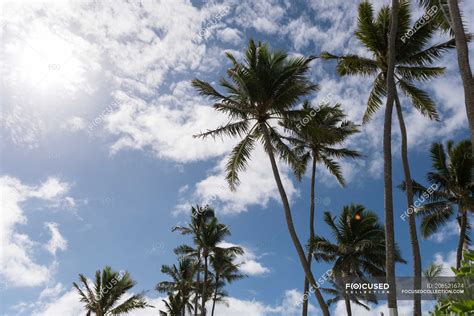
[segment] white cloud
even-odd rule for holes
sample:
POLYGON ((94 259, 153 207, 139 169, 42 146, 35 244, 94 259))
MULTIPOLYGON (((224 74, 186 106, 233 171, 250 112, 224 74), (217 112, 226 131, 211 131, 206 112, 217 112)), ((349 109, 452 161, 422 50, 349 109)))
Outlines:
POLYGON ((120 100, 121 107, 107 117, 107 129, 111 134, 118 135, 119 139, 111 146, 112 154, 120 150, 129 148, 139 150, 150 149, 158 158, 169 159, 180 162, 187 162, 206 159, 212 157, 219 156, 227 152, 231 149, 234 142, 230 141, 224 142, 218 139, 195 139, 192 135, 218 127, 220 122, 225 122, 223 116, 219 114, 211 107, 202 105, 202 99, 190 96, 189 82, 176 84, 172 95, 160 97, 152 104, 147 104, 142 100, 130 97, 122 93, 118 93, 114 96, 120 100))
POLYGON ((232 2, 236 4, 234 12, 235 14, 232 19, 232 22, 244 28, 252 28, 262 33, 273 34, 278 32, 282 25, 282 20, 285 15, 287 8, 281 5, 278 0, 258 1, 247 0, 243 1, 240 0, 232 2))
MULTIPOLYGON (((216 304, 215 315, 238 316, 244 315, 253 316, 278 315, 287 316, 295 316, 301 313, 300 309, 296 306, 301 293, 295 290, 288 290, 280 300, 273 306, 254 299, 250 300, 229 297, 225 299, 225 303, 220 302, 216 304)), ((45 316, 54 315, 71 316, 83 314, 84 310, 79 296, 74 289, 71 289, 59 297, 52 298, 48 300, 39 301, 33 304, 22 304, 23 311, 32 310, 32 315, 37 316, 45 316)), ((163 297, 152 298, 146 297, 148 303, 156 308, 137 309, 133 313, 134 316, 148 316, 157 315, 159 310, 166 310, 162 300, 167 298, 163 297)), ((313 305, 310 304, 310 312, 314 315, 320 314, 313 305)), ((209 302, 209 308, 211 303, 209 302)))
MULTIPOLYGON (((181 204, 177 206, 177 211, 189 211, 189 206, 196 201, 201 204, 209 204, 216 207, 217 210, 224 213, 238 213, 247 211, 249 207, 254 206, 266 207, 271 199, 280 203, 280 198, 269 162, 269 158, 259 144, 252 154, 252 158, 249 162, 248 169, 241 173, 239 177, 241 181, 235 192, 231 192, 225 179, 225 169, 228 157, 222 158, 209 176, 197 183, 194 190, 191 195, 181 199, 181 204)), ((279 163, 280 174, 287 194, 290 201, 299 194, 290 176, 288 167, 282 163, 279 163)))
POLYGON ((217 36, 221 41, 235 45, 241 44, 242 40, 242 34, 238 29, 232 28, 227 27, 227 28, 220 30, 217 32, 217 36))
POLYGON ((459 231, 460 231, 458 222, 455 220, 451 220, 441 227, 437 233, 433 234, 430 238, 431 239, 438 243, 441 243, 448 239, 449 239, 453 236, 459 236, 459 231))
POLYGON ((270 269, 266 267, 261 263, 257 261, 260 258, 252 250, 244 246, 231 243, 227 242, 221 242, 220 247, 226 248, 236 246, 240 246, 244 251, 244 255, 238 255, 235 261, 238 264, 240 264, 240 268, 239 268, 241 272, 250 276, 260 275, 269 273, 270 269))
MULTIPOLYGON (((3 277, 8 285, 19 287, 24 286, 35 286, 43 284, 50 280, 58 263, 54 261, 48 266, 37 262, 34 257, 34 250, 37 246, 38 242, 31 240, 28 235, 20 232, 18 226, 27 224, 27 218, 21 205, 27 200, 33 198, 37 198, 47 202, 51 205, 57 205, 67 192, 69 188, 69 184, 61 181, 56 178, 49 178, 39 186, 33 187, 25 185, 15 178, 4 176, 0 178, 0 195, 2 196, 1 205, 0 235, 2 243, 2 252, 0 258, 0 273, 3 277)), ((53 236, 48 248, 54 252, 64 246, 65 240, 58 239, 59 235, 53 236)), ((52 233, 55 228, 53 224, 50 229, 52 233)))
POLYGON ((57 223, 48 222, 50 223, 45 223, 45 227, 46 227, 50 230, 51 236, 49 242, 45 245, 45 249, 49 251, 52 255, 56 255, 57 250, 63 250, 63 251, 67 249, 67 242, 64 238, 59 231, 57 223))
POLYGON ((454 276, 454 274, 451 268, 456 266, 456 251, 451 251, 446 254, 439 252, 434 255, 434 263, 443 267, 442 275, 447 276, 454 276))
POLYGON ((85 122, 83 118, 77 116, 73 116, 65 121, 61 126, 64 129, 69 130, 73 132, 84 130, 86 126, 85 122))

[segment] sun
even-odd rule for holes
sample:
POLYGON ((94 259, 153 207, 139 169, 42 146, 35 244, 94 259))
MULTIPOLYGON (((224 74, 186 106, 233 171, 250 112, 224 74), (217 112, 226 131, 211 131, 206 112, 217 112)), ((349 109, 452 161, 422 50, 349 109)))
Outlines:
POLYGON ((65 88, 75 83, 80 71, 80 64, 74 53, 74 44, 70 42, 62 36, 53 32, 45 27, 32 30, 29 34, 16 37, 12 35, 12 40, 6 50, 10 58, 10 62, 12 74, 23 88, 27 88, 31 90, 39 90, 45 92, 49 89, 54 90, 65 88))

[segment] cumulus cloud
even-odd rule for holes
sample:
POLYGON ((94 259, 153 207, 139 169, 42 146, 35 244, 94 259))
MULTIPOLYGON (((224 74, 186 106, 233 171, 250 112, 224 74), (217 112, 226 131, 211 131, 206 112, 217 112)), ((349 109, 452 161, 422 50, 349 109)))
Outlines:
MULTIPOLYGON (((37 262, 34 256, 34 250, 39 243, 30 239, 28 235, 20 232, 19 226, 27 224, 27 217, 23 208, 23 203, 28 200, 34 198, 42 200, 48 205, 59 205, 59 203, 65 196, 69 189, 69 184, 56 178, 49 178, 39 186, 30 186, 23 184, 19 179, 6 176, 0 177, 0 193, 2 200, 0 227, 0 235, 2 242, 2 253, 0 257, 0 273, 8 285, 18 287, 31 286, 35 286, 43 284, 51 279, 57 265, 56 260, 48 266, 37 262)), ((66 241, 59 233, 57 229, 57 224, 47 222, 46 227, 50 230, 52 237, 48 244, 44 247, 54 255, 58 249, 64 250, 66 246, 66 241)))
POLYGON ((443 269, 442 271, 442 275, 445 276, 454 276, 454 274, 451 268, 456 266, 456 251, 451 251, 445 254, 439 252, 434 255, 434 264, 441 265, 443 269))
MULTIPOLYGON (((296 290, 287 290, 282 297, 278 299, 276 305, 268 305, 260 301, 253 299, 243 299, 232 297, 227 297, 224 302, 218 302, 216 305, 216 315, 236 316, 246 315, 251 316, 281 315, 282 316, 294 316, 299 315, 301 311, 297 304, 300 297, 301 293, 296 290)), ((84 310, 80 298, 75 289, 71 289, 60 296, 53 297, 49 300, 38 301, 32 304, 22 304, 23 311, 30 310, 32 315, 36 316, 59 315, 70 316, 83 314, 84 310)), ((158 310, 166 310, 163 300, 167 297, 157 297, 153 298, 147 297, 147 302, 156 308, 150 308, 135 310, 132 315, 143 316, 157 315, 158 310)), ((310 304, 309 311, 314 315, 320 315, 315 307, 310 304)), ((130 294, 122 299, 129 298, 130 294)))
POLYGON ((224 154, 230 150, 234 142, 210 139, 203 140, 193 138, 194 135, 215 127, 224 122, 224 117, 215 112, 213 107, 202 105, 203 101, 199 98, 190 96, 189 82, 181 82, 173 89, 173 94, 159 98, 152 104, 147 104, 143 100, 131 97, 119 92, 114 95, 121 105, 119 109, 107 117, 107 128, 110 133, 119 136, 111 148, 113 154, 124 149, 151 150, 157 157, 182 162, 187 162, 206 159, 224 154))
POLYGON ((239 268, 241 272, 250 276, 260 275, 269 273, 270 269, 266 267, 261 263, 257 261, 259 258, 255 253, 255 252, 248 248, 243 246, 227 242, 221 242, 220 247, 226 248, 235 246, 239 246, 243 248, 244 254, 242 255, 238 255, 236 259, 235 258, 235 263, 240 264, 240 268, 239 268))
MULTIPOLYGON (((267 207, 268 203, 272 200, 280 203, 280 197, 275 182, 271 168, 268 162, 268 158, 262 147, 258 146, 254 151, 247 170, 241 173, 239 177, 241 181, 235 192, 231 192, 225 179, 225 169, 228 158, 226 157, 220 159, 217 165, 206 178, 195 184, 194 191, 189 195, 182 199, 180 203, 177 207, 177 211, 189 211, 190 201, 199 201, 200 204, 209 204, 216 207, 217 210, 224 213, 239 213, 247 211, 249 207, 256 206, 267 207)), ((290 201, 298 196, 299 193, 291 179, 289 168, 285 165, 281 163, 279 164, 280 174, 287 194, 290 201)))

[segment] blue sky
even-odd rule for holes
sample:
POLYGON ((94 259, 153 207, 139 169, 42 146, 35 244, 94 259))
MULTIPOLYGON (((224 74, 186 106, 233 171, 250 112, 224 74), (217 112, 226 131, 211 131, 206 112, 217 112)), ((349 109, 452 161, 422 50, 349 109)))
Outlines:
MULTIPOLYGON (((171 231, 172 226, 188 222, 190 205, 207 201, 216 209, 219 219, 231 227, 232 235, 226 242, 244 246, 243 271, 250 277, 229 287, 229 306, 219 306, 218 311, 224 315, 298 315, 296 303, 302 292, 303 276, 287 232, 282 210, 267 158, 258 148, 237 192, 231 193, 225 184, 223 173, 226 157, 235 140, 197 141, 192 135, 225 122, 225 118, 213 111, 208 100, 198 97, 188 82, 196 77, 215 83, 229 65, 224 56, 226 50, 240 56, 250 38, 265 41, 292 54, 314 55, 322 52, 366 54, 354 35, 358 1, 227 0, 223 1, 146 0, 141 2, 110 1, 40 2, 2 1, 1 31, 2 51, 0 188, 2 196, 1 221, 2 252, 0 269, 1 315, 78 315, 81 306, 71 286, 80 272, 92 278, 93 273, 107 264, 118 270, 128 270, 138 283, 135 291, 148 290, 147 297, 158 307, 162 306, 160 295, 153 290, 155 284, 165 278, 160 272, 161 265, 176 263, 173 248, 190 240, 171 231)), ((348 187, 341 189, 324 169, 318 169, 316 230, 318 234, 328 235, 328 231, 321 223, 321 213, 327 209, 336 214, 348 203, 360 203, 383 216, 381 133, 382 116, 379 112, 347 145, 365 153, 364 160, 341 162, 348 187)), ((409 134, 410 161, 414 178, 423 179, 430 166, 428 148, 432 141, 461 140, 469 135, 454 50, 447 54, 442 63, 447 67, 446 75, 425 85, 436 100, 442 119, 439 123, 431 122, 412 110, 406 99, 402 98, 409 134)), ((370 86, 369 79, 337 77, 333 63, 317 60, 313 62, 311 77, 322 89, 309 99, 316 104, 330 95, 330 103, 340 102, 351 119, 360 123, 370 86)), ((292 203, 296 225, 302 241, 308 236, 308 177, 298 184, 287 167, 280 164, 282 176, 292 203)), ((421 242, 423 266, 435 261, 449 266, 453 264, 457 232, 455 224, 451 222, 440 236, 421 242)), ((398 275, 411 275, 411 267, 407 223, 398 218, 406 209, 405 197, 395 189, 396 239, 408 264, 396 266, 398 275)), ((402 181, 398 131, 394 123, 394 184, 402 181)), ((463 3, 466 18, 474 16, 474 3, 463 3)), ((321 263, 314 268, 315 277, 323 274, 329 267, 321 263)), ((370 313, 377 315, 385 308, 382 303, 370 313)), ((136 315, 151 315, 157 312, 151 309, 136 315)), ((388 1, 373 1, 376 9, 388 1)), ((409 303, 401 302, 402 310, 409 311, 409 303)), ((344 307, 339 304, 333 308, 336 313, 344 307)), ((472 31, 473 21, 466 21, 472 31)))

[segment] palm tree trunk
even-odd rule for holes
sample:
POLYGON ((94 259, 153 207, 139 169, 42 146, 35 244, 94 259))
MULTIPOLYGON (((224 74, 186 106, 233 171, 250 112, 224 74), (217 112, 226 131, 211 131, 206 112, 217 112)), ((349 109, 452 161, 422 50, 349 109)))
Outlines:
POLYGON ((275 159, 272 145, 267 127, 264 124, 262 127, 265 140, 265 149, 269 157, 274 177, 279 191, 283 206, 288 230, 302 266, 305 274, 313 288, 320 307, 324 316, 328 316, 330 315, 328 307, 321 294, 306 259, 303 247, 302 247, 294 227, 291 211, 288 199, 280 177, 277 165, 275 159))
MULTIPOLYGON (((400 127, 402 144, 401 147, 401 153, 405 179, 407 200, 407 209, 412 208, 414 204, 413 186, 408 157, 407 133, 400 102, 397 91, 395 91, 395 101, 398 119, 400 127)), ((408 214, 408 221, 412 252, 413 260, 414 284, 414 289, 421 289, 421 259, 420 250, 416 226, 416 221, 415 214, 408 214)), ((421 305, 421 298, 420 294, 414 294, 414 316, 422 316, 421 305)))
MULTIPOLYGON (((313 156, 312 167, 311 181, 310 204, 310 218, 309 222, 310 234, 310 238, 313 238, 315 235, 314 224, 315 202, 315 187, 316 165, 316 159, 314 151, 312 155, 313 156)), ((308 316, 308 307, 309 303, 307 299, 303 301, 302 314, 304 316, 308 316)), ((309 297, 309 281, 305 276, 304 285, 304 292, 302 292, 308 296, 304 297, 309 297)), ((312 254, 312 248, 310 248, 308 254, 307 258, 308 264, 311 270, 312 254)))
POLYGON ((216 277, 215 280, 216 284, 214 292, 213 299, 212 309, 211 316, 214 316, 215 306, 217 298, 218 287, 218 283, 219 279, 218 273, 216 273, 216 277))
POLYGON ((347 294, 345 294, 344 297, 345 304, 346 308, 347 316, 352 316, 351 306, 350 304, 350 300, 347 294))
POLYGON ((396 54, 396 40, 398 24, 398 14, 399 0, 392 0, 388 53, 387 86, 387 97, 384 121, 383 148, 384 156, 384 200, 385 220, 386 242, 386 277, 390 287, 390 291, 388 295, 388 304, 389 316, 398 316, 396 295, 395 274, 395 245, 394 230, 393 207, 392 176, 392 160, 391 145, 392 119, 393 107, 395 92, 394 71, 396 54))
POLYGON ((197 316, 198 314, 198 302, 199 298, 198 291, 200 279, 200 258, 198 258, 198 265, 197 274, 196 285, 194 303, 194 316, 197 316))
POLYGON ((467 228, 467 212, 463 210, 460 210, 460 215, 458 220, 460 227, 460 233, 457 251, 456 262, 456 269, 459 269, 461 265, 462 257, 464 248, 466 232, 467 228))
MULTIPOLYGON (((457 53, 458 64, 463 84, 465 99, 465 104, 471 135, 471 143, 474 144, 474 81, 470 67, 469 56, 466 34, 464 30, 462 18, 460 12, 459 5, 457 0, 448 0, 449 13, 451 20, 451 27, 454 33, 457 53)), ((472 149, 474 155, 474 145, 472 149)))
POLYGON ((205 307, 206 301, 206 285, 208 274, 208 256, 204 256, 204 276, 202 289, 201 298, 202 299, 201 306, 202 312, 201 310, 201 315, 206 315, 205 307))

